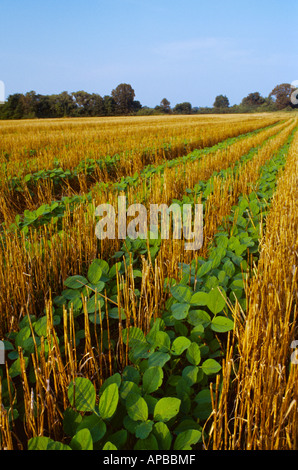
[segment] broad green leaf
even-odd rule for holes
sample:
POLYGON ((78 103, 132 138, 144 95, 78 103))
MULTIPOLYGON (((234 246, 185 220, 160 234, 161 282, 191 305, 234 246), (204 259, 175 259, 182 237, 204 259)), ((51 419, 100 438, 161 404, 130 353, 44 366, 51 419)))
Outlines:
POLYGON ((95 389, 91 381, 85 378, 79 377, 70 383, 68 390, 68 397, 71 405, 79 411, 94 411, 96 400, 96 394, 95 389))
POLYGON ((95 294, 87 301, 86 307, 87 309, 87 313, 91 314, 92 313, 97 312, 99 318, 99 313, 102 309, 104 305, 104 299, 101 297, 95 294))
POLYGON ((203 263, 200 267, 197 272, 197 278, 201 278, 202 277, 206 274, 212 269, 212 265, 213 261, 211 260, 212 261, 207 261, 203 263))
POLYGON ((221 316, 217 316, 213 318, 211 324, 211 329, 216 332, 226 332, 234 329, 234 322, 230 319, 226 317, 221 316))
POLYGON ((37 436, 39 437, 34 437, 28 440, 28 450, 47 450, 48 445, 51 441, 53 442, 50 438, 43 436, 37 436))
POLYGON ((100 440, 105 435, 106 431, 106 425, 102 419, 102 418, 93 413, 93 414, 85 416, 84 416, 82 420, 77 427, 77 431, 79 431, 83 429, 87 429, 90 431, 92 438, 93 443, 94 443, 100 440))
POLYGON ((41 337, 42 336, 46 337, 47 335, 47 316, 42 316, 41 318, 36 321, 33 325, 34 330, 37 335, 41 337))
POLYGON ((188 312, 190 307, 190 304, 180 303, 176 303, 171 306, 171 309, 173 317, 177 320, 181 320, 187 317, 188 312))
POLYGON ((91 264, 88 270, 88 272, 87 276, 89 281, 93 284, 94 284, 98 283, 102 275, 102 270, 101 265, 102 264, 97 262, 101 260, 99 260, 95 259, 91 264))
POLYGON ((198 371, 199 371, 198 367, 194 366, 187 366, 183 369, 182 374, 183 380, 185 381, 186 385, 190 387, 194 385, 197 381, 198 371))
POLYGON ((170 450, 172 441, 172 436, 166 424, 162 422, 158 422, 154 424, 153 432, 157 440, 159 446, 159 450, 170 450))
POLYGON ((160 351, 156 351, 151 355, 150 356, 148 360, 148 367, 157 366, 163 367, 171 358, 172 357, 168 354, 160 351))
POLYGON ((143 332, 140 328, 134 327, 129 327, 131 328, 126 328, 122 330, 122 335, 123 341, 126 346, 127 343, 132 347, 137 344, 142 343, 146 343, 146 340, 143 332))
POLYGON ((206 306, 208 301, 208 294, 205 292, 201 292, 201 291, 192 295, 191 299, 190 301, 191 305, 200 306, 206 306))
POLYGON ((99 391, 99 395, 103 395, 102 394, 107 387, 112 384, 116 384, 119 389, 121 382, 121 376, 119 373, 115 373, 106 379, 103 383, 99 391))
POLYGON ((93 443, 91 434, 89 430, 90 429, 85 428, 80 430, 79 430, 72 439, 70 443, 70 447, 74 450, 93 450, 93 443))
POLYGON ((164 397, 159 400, 156 405, 154 411, 154 420, 157 421, 166 422, 168 421, 174 417, 179 413, 180 406, 181 404, 181 400, 173 397, 164 397))
POLYGON ((82 417, 80 413, 70 408, 68 408, 64 411, 63 416, 63 429, 65 433, 69 436, 73 436, 76 432, 79 425, 82 421, 82 417))
MULTIPOLYGON (((9 374, 11 378, 13 378, 19 375, 21 375, 21 367, 20 358, 18 357, 9 368, 9 374)), ((24 357, 25 366, 26 368, 29 362, 29 358, 28 357, 24 357)))
POLYGON ((137 421, 143 421, 143 422, 147 421, 148 417, 148 406, 145 400, 141 396, 137 394, 132 392, 128 396, 126 400, 126 408, 129 416, 132 420, 137 421))
POLYGON ((16 347, 20 347, 23 348, 24 346, 24 342, 30 337, 31 333, 30 327, 26 326, 27 327, 22 328, 18 333, 15 340, 16 347))
POLYGON ((149 394, 155 391, 161 386, 163 379, 163 371, 161 367, 157 366, 155 367, 149 367, 145 372, 143 376, 143 389, 144 393, 149 394))
POLYGON ((139 439, 135 445, 134 448, 134 450, 151 450, 149 451, 159 450, 157 441, 152 432, 147 439, 139 439))
POLYGON ((201 366, 203 371, 206 375, 210 375, 218 373, 221 369, 221 365, 216 361, 213 359, 207 359, 207 360, 203 362, 202 366, 201 366))
POLYGON ((84 285, 88 284, 88 280, 84 277, 79 275, 74 275, 76 276, 71 276, 67 278, 64 282, 64 285, 69 288, 74 289, 81 289, 84 285))
POLYGON ((139 371, 135 368, 131 366, 126 366, 123 371, 122 377, 123 381, 129 381, 134 382, 138 385, 140 381, 140 375, 139 371))
POLYGON ((196 396, 194 400, 197 404, 196 409, 195 407, 194 413, 195 417, 199 419, 206 420, 210 415, 212 411, 212 402, 211 398, 210 391, 209 389, 202 389, 196 396))
POLYGON ((197 343, 193 342, 192 342, 188 348, 186 353, 186 357, 189 362, 195 366, 199 364, 201 360, 201 356, 200 349, 197 343))
POLYGON ((109 435, 110 442, 116 446, 118 448, 116 449, 121 449, 125 444, 127 440, 128 434, 126 430, 125 429, 121 429, 121 430, 109 435))
POLYGON ((202 325, 204 329, 205 328, 210 324, 211 320, 211 319, 210 315, 206 312, 202 310, 190 310, 188 316, 188 320, 187 318, 188 323, 194 326, 202 325))
POLYGON ((120 388, 120 398, 125 401, 128 395, 132 392, 141 395, 141 389, 135 382, 129 381, 123 381, 120 388))
POLYGON ((28 450, 73 450, 69 446, 57 441, 55 441, 47 437, 43 436, 37 436, 39 437, 34 437, 29 440, 28 443, 28 450))
POLYGON ((174 340, 172 344, 171 351, 173 355, 180 355, 190 346, 191 342, 189 339, 184 336, 179 336, 174 340))
POLYGON ((159 351, 164 352, 168 352, 170 349, 171 345, 171 341, 169 336, 166 332, 162 331, 157 331, 155 335, 155 339, 154 346, 156 349, 157 347, 159 351))
POLYGON ((191 446, 195 444, 200 440, 201 436, 201 432, 197 430, 186 430, 188 431, 181 432, 177 437, 174 443, 174 450, 192 450, 191 446))
POLYGON ((118 450, 116 446, 109 441, 107 441, 104 446, 102 450, 118 450))
POLYGON ((183 303, 189 303, 192 296, 192 294, 191 289, 187 286, 179 285, 178 285, 171 287, 171 289, 170 290, 172 295, 178 302, 183 303))
POLYGON ((100 398, 99 405, 98 407, 100 415, 103 419, 107 419, 111 418, 114 414, 116 410, 118 404, 119 396, 118 388, 117 384, 113 383, 106 388, 100 398))
POLYGON ((226 304, 226 297, 225 293, 221 288, 221 290, 218 288, 214 288, 209 292, 208 296, 207 305, 211 312, 215 315, 222 311, 224 308, 226 304))
POLYGON ((137 438, 141 439, 145 439, 148 437, 152 430, 153 426, 153 421, 148 420, 148 421, 140 423, 136 428, 136 429, 135 433, 137 438))

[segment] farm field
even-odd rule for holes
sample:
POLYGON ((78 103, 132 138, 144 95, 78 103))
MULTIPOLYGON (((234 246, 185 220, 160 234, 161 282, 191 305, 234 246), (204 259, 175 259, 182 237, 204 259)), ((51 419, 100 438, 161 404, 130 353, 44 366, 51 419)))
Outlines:
POLYGON ((297 410, 298 376, 294 343, 297 339, 298 183, 298 119, 295 113, 89 118, 0 121, 0 450, 35 450, 297 450, 298 415, 297 410), (168 237, 116 237, 100 239, 95 235, 99 217, 96 208, 107 203, 116 209, 120 197, 125 197, 127 205, 140 204, 148 210, 152 204, 178 207, 203 205, 203 244, 196 250, 185 250, 185 237, 176 239, 171 228, 168 237))

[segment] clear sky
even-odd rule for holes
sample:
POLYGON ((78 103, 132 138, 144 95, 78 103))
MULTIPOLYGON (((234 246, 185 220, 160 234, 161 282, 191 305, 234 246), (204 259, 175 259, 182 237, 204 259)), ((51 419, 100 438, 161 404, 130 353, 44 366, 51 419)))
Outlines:
POLYGON ((119 83, 129 83, 134 89, 138 100, 144 105, 155 107, 165 96, 173 105, 187 100, 194 106, 212 106, 216 95, 223 94, 229 98, 231 105, 239 102, 250 92, 258 91, 266 97, 276 85, 285 82, 290 83, 298 78, 298 50, 297 46, 298 0, 292 0, 133 0, 0 0, 0 78, 5 84, 5 95, 33 90, 42 94, 48 94, 83 90, 108 96, 119 83))

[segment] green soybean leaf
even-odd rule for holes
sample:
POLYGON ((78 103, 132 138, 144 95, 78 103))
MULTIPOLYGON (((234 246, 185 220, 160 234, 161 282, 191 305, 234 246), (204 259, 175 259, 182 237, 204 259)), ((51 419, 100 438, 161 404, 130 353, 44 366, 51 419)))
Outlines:
POLYGON ((171 345, 171 341, 169 336, 166 332, 162 331, 157 331, 155 335, 154 347, 157 348, 158 348, 159 351, 164 352, 168 352, 170 349, 171 345))
POLYGON ((208 301, 208 294, 205 292, 198 292, 194 294, 193 294, 190 301, 191 305, 200 306, 206 306, 208 301))
POLYGON ((99 260, 94 260, 91 264, 88 270, 87 276, 89 281, 93 284, 97 284, 99 281, 102 275, 102 270, 101 263, 98 263, 99 260))
POLYGON ((120 388, 120 397, 122 401, 125 401, 128 396, 131 392, 141 395, 141 388, 135 383, 131 381, 123 381, 120 388))
POLYGON ((179 336, 174 340, 172 344, 171 351, 173 355, 180 355, 190 346, 191 342, 189 339, 184 336, 179 336))
POLYGON ((193 342, 192 342, 188 348, 186 353, 186 357, 189 362, 193 365, 195 365, 195 366, 199 364, 201 360, 201 356, 200 349, 197 343, 193 342))
POLYGON ((159 448, 159 450, 170 450, 172 441, 172 436, 166 424, 162 422, 158 422, 154 424, 154 426, 153 433, 157 440, 159 448))
POLYGON ((158 450, 158 444, 156 439, 152 432, 148 437, 147 439, 139 439, 135 445, 134 448, 134 450, 148 450, 152 451, 153 450, 158 450))
POLYGON ((150 356, 148 360, 148 367, 157 366, 163 367, 171 358, 172 357, 168 354, 160 351, 156 351, 151 355, 150 356))
MULTIPOLYGON (((9 374, 11 378, 13 378, 19 375, 21 375, 21 369, 20 358, 18 357, 9 368, 9 374)), ((29 358, 28 357, 24 357, 25 366, 26 368, 29 362, 29 358)))
POLYGON ((210 315, 206 312, 202 310, 190 310, 188 316, 188 320, 187 318, 188 323, 194 326, 202 325, 205 329, 210 323, 211 319, 210 315))
POLYGON ((189 303, 192 296, 192 294, 191 289, 187 286, 179 285, 178 285, 171 287, 171 289, 170 290, 172 295, 178 302, 183 303, 189 303))
POLYGON ((213 261, 211 260, 212 261, 207 261, 203 263, 200 267, 197 272, 197 277, 200 278, 202 277, 209 272, 212 268, 213 261))
POLYGON ((208 296, 207 305, 211 312, 215 315, 222 311, 224 308, 226 304, 226 298, 225 293, 221 288, 221 290, 218 288, 214 288, 209 292, 208 296))
POLYGON ((155 408, 154 409, 154 420, 157 421, 166 422, 168 421, 177 415, 179 411, 181 403, 181 400, 173 397, 164 397, 159 400, 156 404, 155 408))
POLYGON ((217 316, 213 318, 211 324, 211 329, 216 332, 226 332, 234 329, 234 322, 230 319, 226 317, 221 316, 217 316))
POLYGON ((42 336, 46 337, 47 333, 47 316, 43 316, 33 324, 33 327, 36 334, 41 337, 42 336))
POLYGON ((206 375, 210 375, 218 373, 221 369, 221 365, 216 361, 213 359, 207 359, 207 360, 203 362, 202 366, 201 366, 203 371, 206 375))
POLYGON ((118 450, 116 446, 112 443, 109 441, 107 441, 104 446, 102 450, 118 450))
POLYGON ((85 286, 84 285, 88 284, 88 280, 84 277, 79 275, 75 275, 68 278, 64 281, 64 285, 69 288, 74 289, 80 289, 85 286))
POLYGON ((89 430, 90 429, 85 428, 78 431, 72 439, 70 443, 70 447, 74 450, 93 450, 93 443, 91 434, 89 430))
POLYGON ((191 446, 195 444, 200 440, 201 436, 201 432, 193 429, 194 430, 188 430, 180 433, 177 437, 174 443, 174 450, 191 450, 192 448, 191 446))
POLYGON ((102 419, 102 418, 93 413, 93 414, 88 416, 84 416, 82 420, 77 427, 77 431, 79 431, 83 429, 87 429, 90 431, 92 438, 93 443, 94 443, 100 440, 105 435, 106 431, 106 425, 102 419))
POLYGON ((73 436, 76 432, 79 425, 82 421, 82 417, 80 413, 70 408, 68 408, 64 411, 63 416, 63 429, 65 433, 69 436, 73 436))
MULTIPOLYGON (((182 374, 182 376, 183 380, 188 387, 190 387, 196 383, 197 381, 198 371, 199 371, 198 367, 194 366, 187 366, 183 369, 182 374)), ((179 383, 178 386, 179 388, 179 383)))
POLYGON ((171 309, 173 317, 177 320, 181 320, 187 317, 188 312, 190 307, 190 304, 182 303, 176 303, 171 306, 171 309))
POLYGON ((136 429, 135 433, 137 438, 141 439, 145 439, 148 437, 152 430, 153 426, 153 421, 148 420, 148 421, 140 423, 136 428, 136 429))
POLYGON ((208 418, 210 415, 212 411, 212 402, 211 398, 210 391, 209 389, 202 389, 196 396, 194 400, 197 404, 197 405, 194 411, 194 414, 196 418, 204 420, 208 418))
POLYGON ((51 441, 53 442, 50 438, 43 436, 37 436, 39 437, 34 437, 28 440, 28 450, 47 450, 47 448, 49 444, 51 441))
POLYGON ((98 409, 101 417, 105 420, 111 418, 114 414, 116 410, 118 404, 119 396, 118 387, 116 383, 112 383, 106 388, 100 398, 98 409))
POLYGON ((149 367, 145 372, 143 376, 143 389, 144 393, 149 394, 157 390, 161 385, 163 380, 163 376, 164 376, 162 368, 158 366, 154 366, 156 367, 149 367))
POLYGON ((126 366, 123 371, 122 377, 123 379, 123 381, 130 381, 135 383, 138 385, 140 381, 140 374, 138 370, 131 366, 126 366))
POLYGON ((91 381, 85 378, 79 377, 70 383, 68 390, 68 397, 71 405, 79 411, 94 411, 96 400, 96 394, 95 389, 91 381))
POLYGON ((143 421, 143 422, 147 421, 148 417, 148 406, 145 400, 141 396, 137 394, 132 392, 128 396, 126 400, 126 408, 129 416, 132 420, 137 421, 143 421))
POLYGON ((15 340, 16 347, 20 347, 23 348, 24 346, 24 342, 30 337, 31 333, 30 327, 26 326, 27 327, 22 328, 18 333, 15 340))

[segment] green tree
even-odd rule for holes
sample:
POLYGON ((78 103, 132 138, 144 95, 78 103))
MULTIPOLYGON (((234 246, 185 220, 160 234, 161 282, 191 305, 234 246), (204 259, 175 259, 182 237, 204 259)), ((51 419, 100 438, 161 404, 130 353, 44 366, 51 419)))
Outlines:
POLYGON ((265 99, 261 96, 259 92, 255 92, 248 94, 242 101, 242 105, 251 107, 260 106, 265 103, 265 99))
POLYGON ((168 114, 169 113, 171 112, 170 102, 165 98, 163 98, 160 103, 160 107, 163 112, 168 114))
POLYGON ((225 109, 229 108, 230 103, 229 102, 228 98, 224 95, 219 95, 217 96, 216 97, 213 106, 214 108, 221 109, 225 109))
POLYGON ((284 84, 277 85, 272 91, 269 96, 269 97, 273 97, 273 98, 278 109, 282 109, 287 107, 291 105, 291 94, 293 91, 290 84, 288 83, 282 83, 284 84))
POLYGON ((191 103, 187 102, 182 102, 184 103, 178 103, 173 109, 173 113, 176 114, 191 114, 192 112, 192 107, 191 103))
POLYGON ((106 95, 103 97, 104 115, 108 116, 112 116, 116 114, 116 109, 117 107, 116 102, 113 97, 109 96, 110 95, 106 95))
POLYGON ((117 109, 117 113, 122 114, 129 114, 134 111, 134 101, 135 93, 132 87, 128 84, 122 83, 112 90, 111 95, 114 100, 116 104, 117 109))

